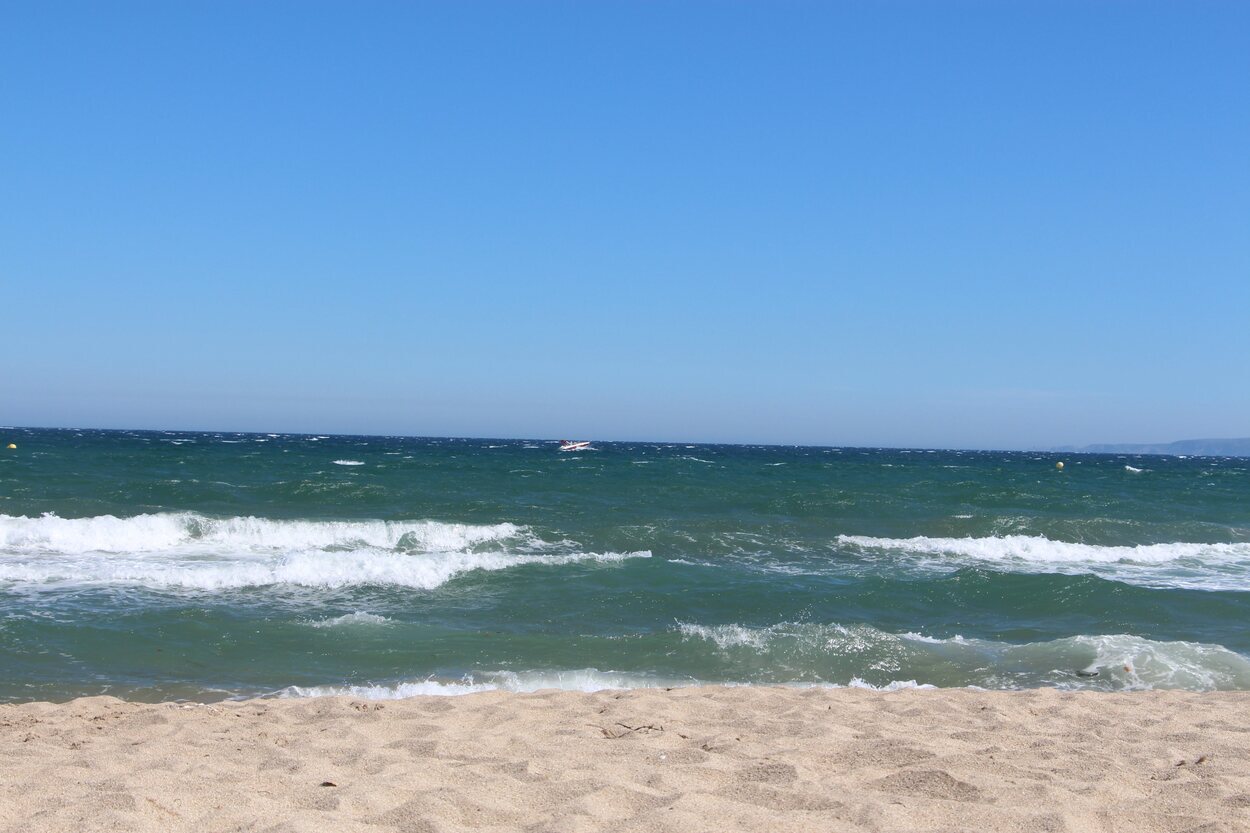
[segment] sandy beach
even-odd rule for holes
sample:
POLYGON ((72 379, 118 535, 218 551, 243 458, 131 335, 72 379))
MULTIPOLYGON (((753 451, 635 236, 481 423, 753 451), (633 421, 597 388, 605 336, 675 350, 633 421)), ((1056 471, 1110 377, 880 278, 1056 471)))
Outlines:
POLYGON ((5 831, 147 830, 224 831, 709 830, 936 831, 1250 831, 1250 694, 1149 692, 1125 694, 943 690, 876 691, 742 687, 598 692, 490 693, 381 702, 336 698, 196 704, 137 704, 104 697, 0 707, 0 817, 5 831))

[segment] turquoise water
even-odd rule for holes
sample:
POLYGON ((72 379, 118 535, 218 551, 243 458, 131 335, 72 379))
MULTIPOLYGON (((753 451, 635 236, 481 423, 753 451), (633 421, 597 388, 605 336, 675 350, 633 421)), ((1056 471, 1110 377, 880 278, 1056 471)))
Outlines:
POLYGON ((562 454, 552 442, 235 434, 7 429, 0 438, 19 447, 0 453, 0 700, 57 699, 103 693, 144 700, 349 692, 380 697, 504 688, 515 690, 727 683, 897 686, 1250 689, 1250 459, 624 443, 595 443, 593 451, 562 454))

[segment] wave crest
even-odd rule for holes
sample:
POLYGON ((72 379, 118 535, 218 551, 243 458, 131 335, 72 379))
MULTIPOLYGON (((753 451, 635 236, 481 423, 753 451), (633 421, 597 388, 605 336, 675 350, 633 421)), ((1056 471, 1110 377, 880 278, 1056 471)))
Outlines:
POLYGON ((504 691, 526 693, 544 690, 563 690, 589 692, 638 688, 686 686, 696 684, 689 680, 670 680, 641 675, 586 668, 560 671, 535 671, 523 672, 501 671, 480 673, 457 680, 440 680, 433 678, 389 684, 335 685, 306 687, 291 686, 275 693, 280 697, 350 696, 366 699, 399 699, 421 695, 454 696, 490 691, 504 691))
MULTIPOLYGON (((346 696, 375 700, 402 699, 417 696, 457 696, 492 691, 530 693, 545 690, 592 692, 652 688, 683 688, 708 684, 691 678, 669 678, 585 668, 586 669, 520 672, 500 671, 469 675, 459 680, 439 680, 434 678, 388 684, 302 686, 291 686, 274 693, 281 698, 333 696, 346 696)), ((896 681, 883 686, 874 686, 855 678, 847 686, 836 686, 888 691, 913 688, 930 688, 911 681, 896 681)))
POLYGON ((1029 572, 1090 573, 1138 585, 1210 590, 1250 590, 1250 543, 1200 543, 1178 542, 1124 546, 1084 544, 1053 540, 1042 536, 1012 535, 989 537, 944 538, 936 537, 888 538, 839 534, 837 543, 868 552, 897 553, 912 557, 929 566, 959 566, 960 562, 970 561, 1029 572))
POLYGON ((1250 688, 1250 659, 1220 645, 1179 641, 1158 641, 1128 634, 1080 635, 1043 642, 1011 643, 961 637, 937 638, 915 633, 890 633, 870 626, 808 623, 783 623, 765 626, 679 624, 677 630, 685 640, 706 642, 740 665, 768 669, 770 674, 813 674, 828 679, 873 679, 913 677, 922 684, 973 686, 995 689, 1047 686, 1075 689, 1128 690, 1161 688, 1196 690, 1244 690, 1250 688))
POLYGON ((228 549, 261 550, 321 549, 367 547, 420 551, 452 551, 492 542, 533 543, 533 534, 526 528, 509 523, 474 525, 423 520, 411 521, 356 520, 346 521, 278 520, 253 517, 213 518, 190 512, 149 514, 120 518, 110 515, 81 518, 63 518, 50 514, 35 518, 0 515, 0 549, 7 551, 73 554, 90 553, 134 553, 192 549, 218 551, 228 549))
POLYGON ((209 591, 276 585, 327 588, 367 585, 388 585, 429 590, 471 570, 496 571, 529 564, 561 565, 581 562, 616 563, 629 558, 651 556, 647 551, 623 553, 552 552, 529 528, 512 524, 475 525, 429 521, 335 521, 277 520, 249 517, 216 519, 193 513, 164 513, 121 518, 112 516, 66 519, 51 515, 33 518, 0 515, 0 580, 30 587, 117 584, 162 589, 182 588, 209 591))
POLYGON ((923 536, 901 539, 840 535, 838 542, 872 549, 895 550, 926 554, 952 554, 993 561, 1012 559, 1042 563, 1069 562, 1103 562, 1160 563, 1185 559, 1217 558, 1250 558, 1250 543, 1208 544, 1179 542, 1130 546, 1105 546, 1057 541, 1041 536, 1010 535, 1001 537, 933 538, 923 536))

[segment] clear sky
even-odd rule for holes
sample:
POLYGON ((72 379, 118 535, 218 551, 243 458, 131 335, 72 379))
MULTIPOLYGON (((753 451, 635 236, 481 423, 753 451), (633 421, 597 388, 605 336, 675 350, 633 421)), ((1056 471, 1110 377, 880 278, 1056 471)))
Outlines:
POLYGON ((377 3, 0 2, 0 424, 967 447, 1014 447, 1250 435, 1250 3, 1042 2, 377 3))

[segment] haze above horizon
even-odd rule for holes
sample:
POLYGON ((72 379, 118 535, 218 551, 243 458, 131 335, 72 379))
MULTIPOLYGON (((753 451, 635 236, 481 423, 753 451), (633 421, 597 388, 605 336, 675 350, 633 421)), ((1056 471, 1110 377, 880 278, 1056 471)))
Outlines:
POLYGON ((0 253, 6 363, 0 423, 435 436, 671 437, 673 441, 965 448, 1030 448, 1250 435, 1250 167, 1249 6, 1230 3, 1158 4, 978 3, 374 4, 210 3, 29 4, 8 9, 1 32, 0 253))

